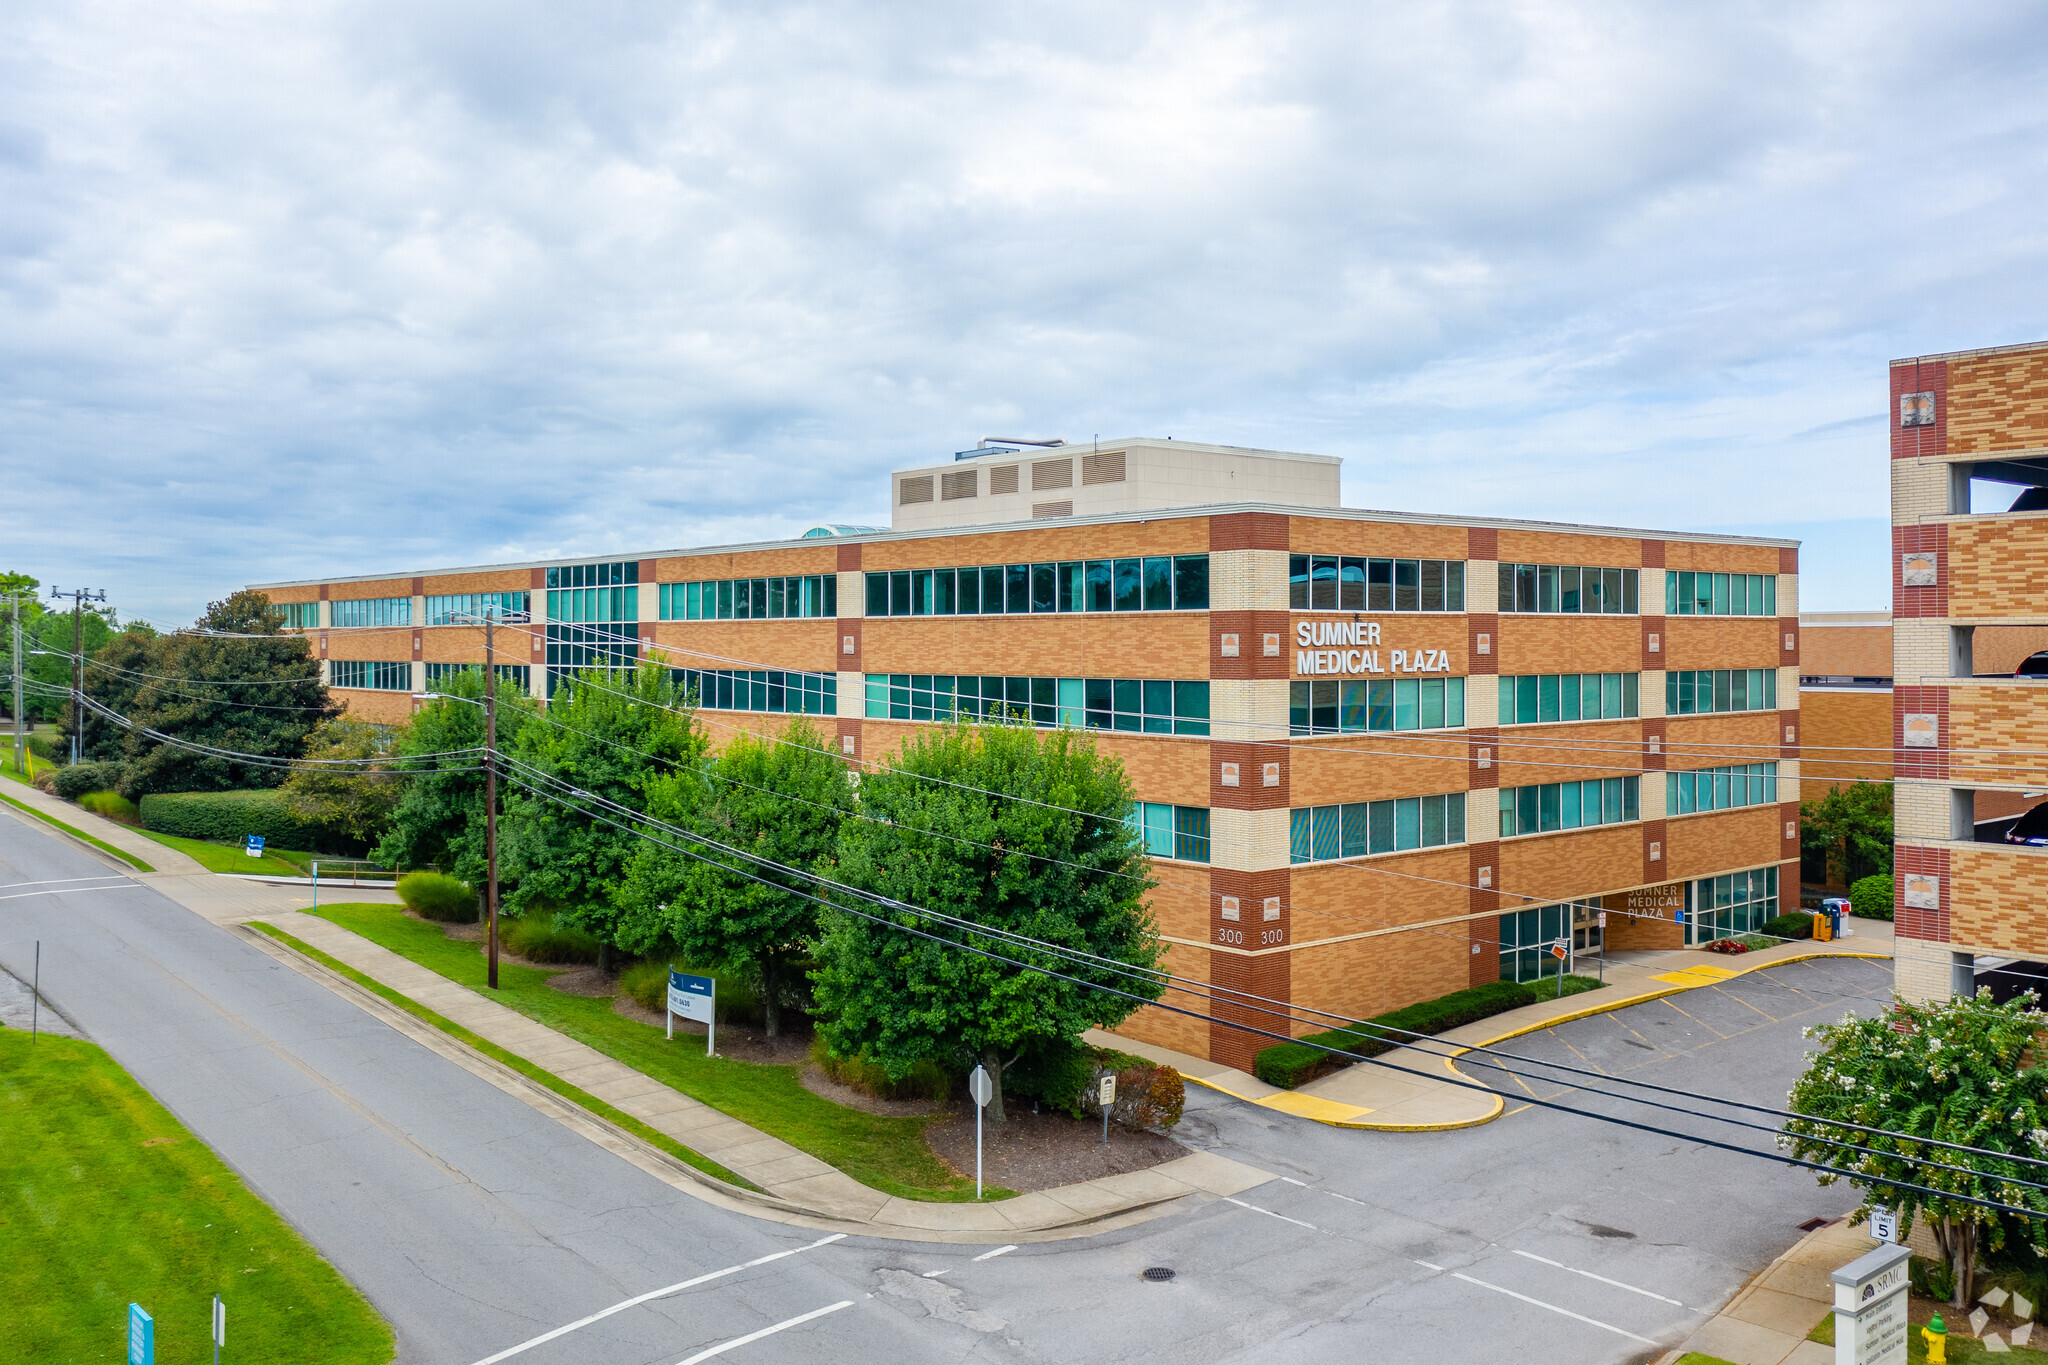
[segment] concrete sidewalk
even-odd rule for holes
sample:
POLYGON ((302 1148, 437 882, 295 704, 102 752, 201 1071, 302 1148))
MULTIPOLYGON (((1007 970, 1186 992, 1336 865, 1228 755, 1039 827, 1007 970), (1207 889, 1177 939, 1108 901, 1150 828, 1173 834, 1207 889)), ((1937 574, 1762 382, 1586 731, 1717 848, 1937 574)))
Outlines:
MULTIPOLYGON (((1211 1154, 1198 1152, 1153 1168, 1017 1196, 991 1204, 921 1202, 887 1195, 861 1184, 815 1157, 711 1108, 634 1069, 324 919, 297 913, 263 917, 264 921, 677 1141, 767 1191, 765 1201, 717 1181, 722 1203, 740 1202, 750 1212, 819 1228, 925 1241, 996 1242, 1088 1235, 1188 1196, 1225 1196, 1268 1182, 1272 1174, 1211 1154)), ((365 1005, 364 996, 421 1029, 430 1028, 266 936, 246 930, 259 946, 365 1005)), ((486 1060, 442 1033, 445 1042, 486 1060)))
POLYGON ((1698 949, 1680 949, 1607 965, 1603 988, 1502 1013, 1350 1066, 1292 1091, 1276 1088, 1247 1073, 1218 1063, 1093 1030, 1087 1040, 1174 1067, 1185 1079, 1244 1101, 1333 1126, 1397 1132, 1428 1132, 1475 1126, 1501 1116, 1505 1099, 1455 1065, 1457 1055, 1569 1021, 1724 982, 1774 965, 1826 956, 1891 957, 1894 926, 1887 922, 1856 920, 1854 937, 1828 943, 1790 942, 1736 956, 1698 949))

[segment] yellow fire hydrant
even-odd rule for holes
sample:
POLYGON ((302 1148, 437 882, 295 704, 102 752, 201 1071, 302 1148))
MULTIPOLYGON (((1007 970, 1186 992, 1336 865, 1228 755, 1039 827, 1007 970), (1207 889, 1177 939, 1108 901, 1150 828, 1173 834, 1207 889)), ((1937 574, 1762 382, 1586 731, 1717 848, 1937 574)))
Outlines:
POLYGON ((1938 1314, 1933 1316, 1929 1324, 1920 1330, 1927 1347, 1927 1365, 1946 1365, 1945 1347, 1947 1330, 1938 1314))

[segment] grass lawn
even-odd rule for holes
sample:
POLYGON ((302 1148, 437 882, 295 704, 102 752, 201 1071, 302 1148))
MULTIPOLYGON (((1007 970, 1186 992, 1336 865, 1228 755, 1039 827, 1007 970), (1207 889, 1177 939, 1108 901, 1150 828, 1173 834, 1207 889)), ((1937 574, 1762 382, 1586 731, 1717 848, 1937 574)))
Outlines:
MULTIPOLYGON (((1919 1333, 1931 1311, 1939 1311, 1950 1329, 1945 1348, 1946 1359, 1953 1365, 2001 1358, 2011 1365, 2048 1365, 2048 1353, 2031 1347, 2012 1346, 2005 1352, 1993 1353, 1968 1335, 1968 1311, 1959 1312, 1916 1299, 1911 1310, 1912 1327, 1908 1337, 1908 1365, 1925 1365, 1927 1354, 1926 1341, 1919 1333)), ((1807 1340, 1830 1347, 1835 1344, 1834 1314, 1827 1313, 1808 1335, 1807 1340)))
POLYGON ((224 1164, 93 1043, 0 1028, 0 1150, 6 1153, 7 1178, 0 1186, 0 1224, 7 1249, 0 1259, 0 1359, 51 1362, 125 1359, 127 1304, 138 1302, 155 1318, 158 1359, 165 1365, 193 1365, 211 1359, 208 1331, 211 1296, 218 1291, 228 1303, 228 1360, 382 1365, 394 1357, 393 1333, 365 1299, 224 1164))
POLYGON ((548 971, 500 963, 500 990, 491 993, 485 985, 486 968, 480 944, 447 938, 438 926, 408 917, 396 905, 340 904, 316 912, 322 917, 614 1058, 716 1109, 787 1142, 877 1190, 907 1198, 937 1201, 972 1201, 973 1181, 955 1175, 931 1150, 922 1133, 930 1118, 883 1118, 838 1105, 802 1087, 797 1068, 704 1057, 701 1038, 680 1034, 670 1043, 660 1028, 617 1016, 609 999, 577 996, 547 988, 548 971))
POLYGON ((1733 1365, 1733 1363, 1717 1357, 1713 1357, 1695 1352, 1688 1352, 1677 1361, 1675 1365, 1733 1365))
POLYGON ((283 856, 276 856, 269 850, 260 858, 249 858, 241 846, 186 838, 137 829, 137 833, 157 843, 184 853, 196 860, 210 872, 236 874, 245 873, 284 876, 302 876, 304 871, 290 858, 305 858, 313 855, 284 852, 283 856))

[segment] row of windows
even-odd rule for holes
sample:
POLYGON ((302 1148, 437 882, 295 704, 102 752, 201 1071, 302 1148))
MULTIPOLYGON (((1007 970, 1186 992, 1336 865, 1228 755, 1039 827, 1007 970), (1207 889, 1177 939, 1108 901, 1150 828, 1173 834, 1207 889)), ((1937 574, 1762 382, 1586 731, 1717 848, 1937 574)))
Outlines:
POLYGON ((834 574, 661 584, 659 588, 659 620, 768 619, 837 617, 837 578, 834 574))
POLYGON ((1457 728, 1464 726, 1466 678, 1295 681, 1290 684, 1290 734, 1297 735, 1329 733, 1457 728))
POLYGON ((1638 610, 1639 569, 1502 563, 1498 565, 1498 610, 1503 613, 1635 614, 1638 610))
POLYGON ((696 694, 696 705, 704 709, 837 716, 837 674, 774 670, 713 670, 679 669, 670 672, 679 690, 696 694))
MULTIPOLYGON (((480 667, 475 664, 449 663, 430 663, 425 664, 425 681, 430 690, 453 679, 457 674, 467 671, 477 671, 480 667)), ((495 671, 501 683, 515 684, 522 692, 530 689, 531 677, 531 666, 524 664, 496 664, 495 671)))
POLYGON ((434 595, 426 597, 426 624, 432 626, 473 623, 463 618, 480 619, 488 614, 498 620, 523 622, 529 619, 531 594, 525 591, 434 595))
POLYGON ((1160 803, 1135 802, 1130 822, 1142 838, 1145 851, 1149 856, 1206 863, 1211 857, 1210 813, 1207 808, 1177 806, 1160 803))
POLYGON ((314 629, 319 627, 320 602, 280 603, 272 604, 284 614, 283 626, 290 629, 314 629))
POLYGON ((1503 725, 1638 717, 1639 707, 1639 675, 1635 673, 1532 675, 1504 676, 1499 680, 1499 722, 1503 725))
POLYGON ((866 676, 866 717, 902 720, 948 720, 958 716, 1027 720, 1036 725, 1081 727, 1164 734, 1205 735, 1209 733, 1209 682, 1203 681, 891 674, 866 676))
POLYGON ((1777 671, 1773 669, 1743 670, 1674 670, 1666 673, 1666 712, 1671 715, 1775 709, 1777 704, 1777 671))
POLYGON ((1756 931, 1778 915, 1778 867, 1769 867, 1699 879, 1689 884, 1690 911, 1687 942, 1700 943, 1756 931))
POLYGON ((1399 611, 1464 611, 1465 563, 1456 560, 1406 559, 1292 554, 1290 558, 1289 607, 1296 610, 1399 611))
POLYGON ((626 561, 553 567, 546 570, 546 587, 552 589, 636 585, 638 580, 639 561, 626 561))
POLYGON ((547 612, 549 621, 572 623, 638 622, 638 591, 636 586, 552 590, 547 593, 547 612))
POLYGON ((1451 794, 1300 808, 1290 811, 1290 858, 1295 864, 1462 843, 1465 837, 1466 794, 1451 794))
POLYGON ((1206 554, 866 573, 866 616, 900 616, 1187 610, 1206 609, 1209 604, 1209 562, 1206 554))
POLYGON ((611 627, 549 623, 546 628, 546 663, 548 670, 548 693, 551 697, 564 680, 579 670, 592 667, 613 670, 631 669, 636 665, 639 657, 638 633, 611 627))
POLYGON ((1772 762, 1731 765, 1697 770, 1667 772, 1667 814, 1673 815, 1774 803, 1777 799, 1777 764, 1772 762))
POLYGON ((1738 574, 1678 571, 1666 573, 1666 612, 1672 614, 1773 616, 1776 612, 1776 575, 1738 574))
POLYGON ((330 685, 337 688, 402 691, 410 692, 412 687, 412 671, 410 661, 362 661, 330 660, 330 685))
POLYGON ((1639 819, 1640 777, 1628 776, 1507 788, 1500 790, 1500 835, 1507 837, 1633 821, 1639 819))
POLYGON ((411 624, 412 597, 406 596, 369 599, 335 600, 331 602, 333 627, 340 628, 406 626, 411 624))

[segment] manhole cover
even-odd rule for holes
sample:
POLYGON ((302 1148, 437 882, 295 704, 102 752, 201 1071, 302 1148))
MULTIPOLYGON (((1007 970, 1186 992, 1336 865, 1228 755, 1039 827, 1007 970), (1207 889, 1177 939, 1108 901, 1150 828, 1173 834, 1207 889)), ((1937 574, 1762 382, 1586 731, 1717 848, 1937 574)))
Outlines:
POLYGON ((1163 1282, 1173 1280, 1176 1273, 1172 1268, 1154 1266, 1147 1268, 1142 1272, 1142 1278, 1148 1281, 1163 1282))
POLYGON ((1810 1232, 1828 1225, 1831 1220, 1823 1217, 1815 1217, 1798 1225, 1800 1230, 1810 1232))

